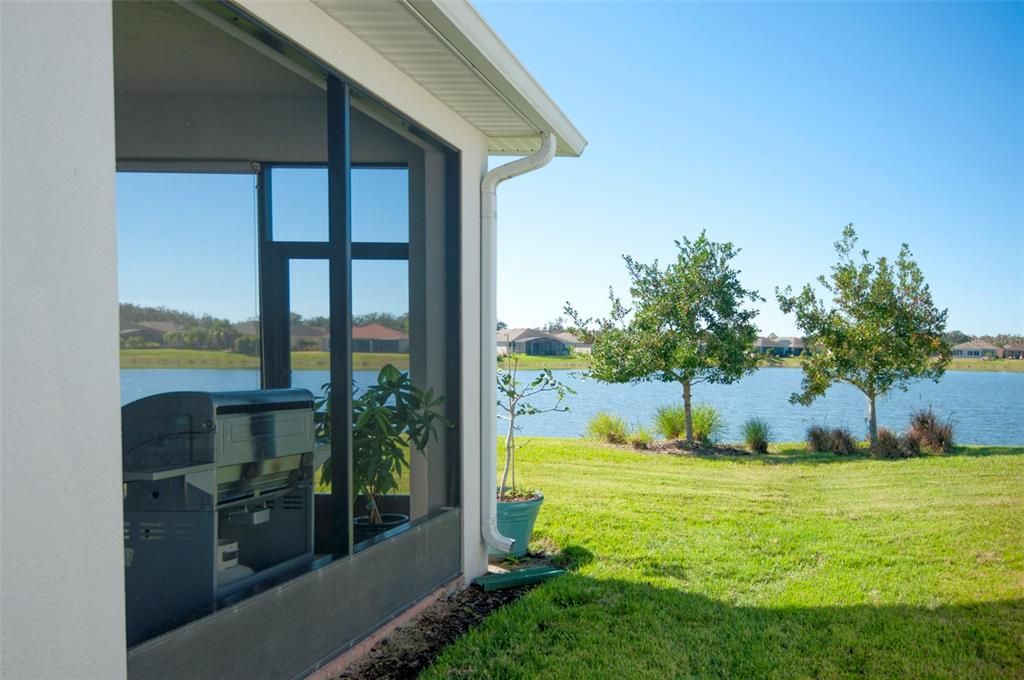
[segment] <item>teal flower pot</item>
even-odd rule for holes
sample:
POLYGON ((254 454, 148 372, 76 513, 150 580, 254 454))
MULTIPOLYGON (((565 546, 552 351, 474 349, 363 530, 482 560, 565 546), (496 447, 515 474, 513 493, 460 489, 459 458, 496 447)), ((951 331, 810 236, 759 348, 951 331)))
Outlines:
POLYGON ((527 552, 529 541, 543 500, 543 494, 537 498, 525 501, 497 502, 497 527, 500 534, 515 540, 515 544, 512 551, 508 553, 499 552, 489 549, 489 555, 497 557, 523 557, 527 552))

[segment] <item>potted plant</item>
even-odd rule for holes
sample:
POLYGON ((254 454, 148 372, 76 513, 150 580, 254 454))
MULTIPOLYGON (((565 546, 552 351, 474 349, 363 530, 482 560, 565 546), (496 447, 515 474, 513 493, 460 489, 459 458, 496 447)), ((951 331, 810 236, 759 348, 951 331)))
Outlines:
MULTIPOLYGON (((424 456, 431 437, 436 438, 438 424, 449 428, 451 424, 438 410, 445 398, 435 395, 432 389, 422 390, 411 383, 408 374, 389 364, 380 369, 376 383, 359 393, 354 391, 352 407, 352 447, 353 495, 363 500, 366 514, 355 517, 353 521, 356 542, 362 541, 409 521, 408 514, 381 512, 381 498, 399 489, 399 480, 409 465, 409 453, 411 446, 424 456)), ((330 439, 331 388, 329 383, 323 386, 323 395, 317 405, 316 433, 319 438, 330 439)), ((321 482, 330 479, 331 472, 329 458, 321 469, 321 482)))
POLYGON ((568 394, 576 394, 571 388, 557 380, 549 369, 544 369, 528 383, 522 384, 518 378, 519 358, 515 355, 507 355, 503 360, 504 366, 497 372, 497 387, 500 398, 496 404, 500 410, 499 417, 509 421, 505 441, 505 459, 501 482, 497 489, 497 528, 501 534, 515 540, 515 550, 507 554, 491 551, 491 555, 520 557, 526 554, 530 537, 544 497, 540 491, 519 489, 516 482, 515 461, 517 450, 516 434, 519 428, 516 418, 550 412, 564 412, 570 410, 563 403, 568 394), (543 407, 536 406, 529 400, 549 392, 555 398, 554 403, 543 407))

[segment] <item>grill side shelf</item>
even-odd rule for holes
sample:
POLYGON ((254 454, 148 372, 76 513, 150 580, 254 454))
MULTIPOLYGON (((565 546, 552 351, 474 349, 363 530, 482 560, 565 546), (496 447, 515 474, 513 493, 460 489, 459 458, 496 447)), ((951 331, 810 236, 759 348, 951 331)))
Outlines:
POLYGON ((136 469, 124 473, 124 482, 153 482, 176 477, 215 470, 215 463, 201 463, 203 464, 182 465, 136 469))

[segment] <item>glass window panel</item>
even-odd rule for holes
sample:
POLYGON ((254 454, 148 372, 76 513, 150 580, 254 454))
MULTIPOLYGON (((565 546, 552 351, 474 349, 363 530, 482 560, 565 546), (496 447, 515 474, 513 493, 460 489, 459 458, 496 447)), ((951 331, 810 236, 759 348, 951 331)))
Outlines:
POLYGON ((271 169, 272 236, 275 241, 325 242, 329 240, 328 200, 328 180, 326 167, 275 167, 271 169))
POLYGON ((233 506, 230 512, 213 512, 210 494, 252 493, 252 484, 273 485, 277 479, 252 480, 238 465, 209 469, 210 448, 194 443, 210 435, 192 416, 207 406, 198 398, 174 394, 157 401, 131 405, 137 400, 162 393, 186 391, 212 392, 259 389, 259 364, 255 178, 251 175, 122 173, 117 176, 118 273, 119 279, 122 402, 126 404, 123 421, 128 444, 122 454, 130 473, 123 487, 127 642, 129 647, 198 617, 251 588, 255 573, 303 553, 301 522, 295 493, 265 503, 233 506), (273 513, 283 539, 264 551, 251 537, 266 527, 268 514, 273 513), (200 499, 209 504, 200 511, 200 499), (288 514, 278 512, 287 503, 288 514))
POLYGON ((308 389, 316 395, 321 394, 323 385, 329 382, 330 357, 329 292, 329 264, 327 260, 291 260, 289 264, 290 281, 289 286, 291 319, 290 328, 290 338, 292 377, 292 386, 308 389))
MULTIPOLYGON (((408 263, 404 261, 356 261, 352 262, 353 296, 353 327, 352 331, 353 373, 357 400, 375 383, 382 367, 390 365, 408 373, 410 348, 408 263)), ((354 513, 354 537, 357 544, 371 540, 384 531, 391 531, 406 526, 410 518, 420 515, 418 497, 425 473, 420 456, 405 449, 399 459, 389 462, 392 472, 383 476, 366 474, 360 471, 377 469, 383 453, 374 448, 359 449, 358 442, 362 438, 355 432, 356 448, 353 452, 354 493, 357 497, 354 513), (368 496, 374 496, 371 508, 368 496)), ((403 428, 403 423, 396 423, 398 429, 403 428)))
POLYGON ((252 175, 172 173, 117 173, 118 275, 119 279, 122 404, 158 393, 180 390, 205 391, 255 389, 259 387, 258 307, 255 202, 255 179, 252 175))
POLYGON ((379 168, 353 167, 351 172, 352 182, 352 239, 356 242, 409 242, 409 191, 408 170, 404 168, 379 168))

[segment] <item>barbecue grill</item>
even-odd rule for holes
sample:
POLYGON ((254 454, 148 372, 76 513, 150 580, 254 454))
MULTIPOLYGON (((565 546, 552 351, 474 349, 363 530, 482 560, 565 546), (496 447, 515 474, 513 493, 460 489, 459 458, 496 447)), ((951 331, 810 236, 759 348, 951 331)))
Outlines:
POLYGON ((313 474, 327 453, 315 446, 312 393, 302 388, 237 392, 178 392, 155 395, 125 405, 122 410, 127 635, 129 646, 178 626, 309 568, 313 563, 313 474))

